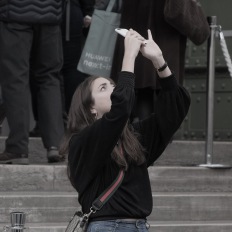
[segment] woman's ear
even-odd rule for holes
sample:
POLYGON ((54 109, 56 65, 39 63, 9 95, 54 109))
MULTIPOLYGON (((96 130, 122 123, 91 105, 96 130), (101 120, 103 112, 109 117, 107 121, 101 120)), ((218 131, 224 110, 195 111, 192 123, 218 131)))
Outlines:
POLYGON ((96 109, 95 108, 91 108, 90 110, 92 114, 96 115, 97 113, 96 109))
POLYGON ((95 108, 91 108, 90 110, 92 114, 93 114, 95 119, 99 118, 98 117, 98 114, 96 109, 95 108))

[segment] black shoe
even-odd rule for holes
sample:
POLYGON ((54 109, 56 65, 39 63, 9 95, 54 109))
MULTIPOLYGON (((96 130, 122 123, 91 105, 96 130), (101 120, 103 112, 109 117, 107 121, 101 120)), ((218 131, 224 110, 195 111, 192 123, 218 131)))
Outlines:
POLYGON ((0 164, 21 164, 25 165, 29 164, 29 162, 28 155, 26 154, 19 154, 9 153, 5 151, 2 153, 0 153, 0 164))
POLYGON ((52 163, 65 161, 64 160, 64 159, 61 155, 60 157, 59 151, 57 147, 51 146, 53 147, 50 147, 47 151, 47 155, 48 163, 52 163))

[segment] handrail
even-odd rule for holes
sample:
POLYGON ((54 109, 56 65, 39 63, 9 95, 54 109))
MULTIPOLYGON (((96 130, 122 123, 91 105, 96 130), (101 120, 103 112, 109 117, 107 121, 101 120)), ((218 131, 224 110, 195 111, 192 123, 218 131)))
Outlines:
MULTIPOLYGON (((228 68, 228 70, 232 81, 232 63, 229 52, 227 46, 225 39, 225 35, 223 34, 226 33, 222 31, 222 27, 220 26, 218 26, 219 37, 220 39, 220 43, 224 57, 228 68)), ((231 34, 227 33, 228 38, 229 37, 232 37, 232 32, 231 30, 230 32, 231 34)))
POLYGON ((216 33, 218 29, 217 22, 217 17, 215 16, 210 16, 212 17, 208 17, 208 20, 211 32, 208 40, 207 61, 207 77, 208 75, 207 82, 207 111, 206 136, 205 157, 205 162, 207 163, 199 165, 200 167, 217 168, 232 168, 232 167, 227 165, 221 164, 213 164, 213 135, 214 109, 214 93, 215 71, 215 41, 216 33))

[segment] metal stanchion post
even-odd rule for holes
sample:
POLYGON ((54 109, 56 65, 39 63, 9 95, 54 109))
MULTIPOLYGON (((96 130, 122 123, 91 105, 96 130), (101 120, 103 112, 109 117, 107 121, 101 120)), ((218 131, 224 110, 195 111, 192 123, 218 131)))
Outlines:
POLYGON ((217 18, 216 16, 212 16, 207 18, 210 26, 211 32, 210 37, 208 40, 208 48, 207 59, 208 75, 207 84, 208 88, 207 95, 207 118, 206 123, 207 121, 206 134, 206 139, 205 154, 206 164, 202 164, 198 166, 204 167, 215 168, 231 168, 231 166, 224 165, 218 164, 213 164, 213 138, 214 132, 213 128, 214 118, 214 94, 215 72, 215 35, 217 28, 217 18))
POLYGON ((11 212, 10 215, 11 222, 11 226, 6 226, 2 229, 4 229, 3 232, 24 232, 25 230, 30 231, 23 225, 25 225, 26 213, 22 212, 11 212))

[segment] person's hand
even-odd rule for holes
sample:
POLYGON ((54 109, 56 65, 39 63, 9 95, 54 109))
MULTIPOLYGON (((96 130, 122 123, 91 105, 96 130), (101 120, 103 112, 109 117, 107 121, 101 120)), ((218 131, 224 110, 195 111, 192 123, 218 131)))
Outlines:
POLYGON ((124 47, 125 47, 123 60, 122 67, 122 71, 127 71, 134 72, 134 63, 137 56, 140 50, 140 48, 142 44, 145 40, 141 35, 132 29, 130 29, 127 33, 125 38, 124 41, 124 47))
MULTIPOLYGON (((165 61, 161 50, 157 44, 154 41, 150 30, 148 30, 148 41, 147 39, 145 44, 144 42, 140 48, 142 55, 152 61, 153 64, 156 70, 157 70, 162 67, 165 63, 165 61)), ((171 71, 167 65, 166 68, 162 71, 158 72, 159 77, 163 78, 167 77, 171 75, 171 71)))
POLYGON ((85 28, 88 28, 91 23, 91 17, 88 15, 86 15, 83 20, 83 24, 85 28))
POLYGON ((161 49, 159 47, 154 41, 152 37, 151 31, 149 29, 148 32, 148 40, 146 40, 146 44, 143 44, 140 49, 141 52, 143 56, 147 58, 152 61, 152 62, 156 68, 159 67, 160 67, 160 61, 162 65, 163 63, 163 57, 161 49))
POLYGON ((140 50, 141 45, 144 40, 145 42, 145 39, 137 32, 132 29, 130 29, 127 33, 125 38, 124 41, 125 51, 124 53, 125 55, 135 59, 137 56, 140 50))

